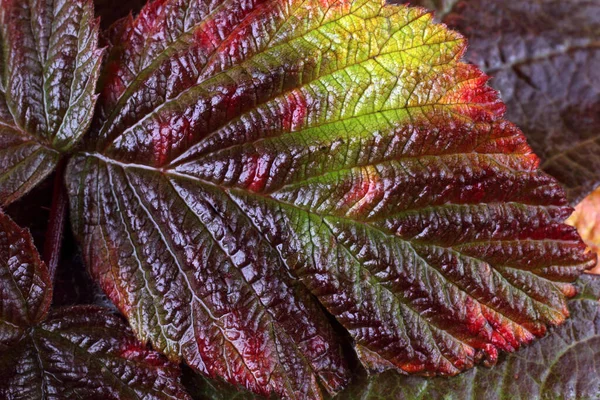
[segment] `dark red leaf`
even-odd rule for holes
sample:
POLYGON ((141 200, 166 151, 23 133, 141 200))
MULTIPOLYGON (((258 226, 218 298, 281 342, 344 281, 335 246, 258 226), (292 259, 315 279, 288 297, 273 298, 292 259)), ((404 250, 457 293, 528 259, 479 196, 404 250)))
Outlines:
POLYGON ((45 265, 41 260, 28 231, 19 227, 7 216, 0 211, 0 334, 0 351, 4 352, 15 344, 27 331, 31 327, 44 320, 49 309, 52 297, 52 283, 45 265))
POLYGON ((157 353, 147 349, 139 343, 123 320, 106 309, 90 306, 62 308, 48 312, 51 299, 51 284, 47 269, 39 257, 28 232, 20 228, 5 215, 0 212, 0 398, 14 400, 69 399, 76 398, 106 400, 153 399, 185 399, 189 398, 179 382, 179 369, 157 353))

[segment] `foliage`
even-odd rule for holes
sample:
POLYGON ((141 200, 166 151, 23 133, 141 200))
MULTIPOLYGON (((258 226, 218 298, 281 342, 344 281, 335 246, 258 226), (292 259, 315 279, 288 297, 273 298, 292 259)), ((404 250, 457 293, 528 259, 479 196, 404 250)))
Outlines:
POLYGON ((31 400, 53 398, 63 399, 74 398, 99 399, 188 399, 185 389, 178 383, 179 368, 170 363, 163 357, 139 344, 130 329, 120 317, 103 308, 91 306, 78 306, 50 309, 52 294, 52 283, 46 265, 41 261, 28 232, 20 228, 5 214, 0 213, 0 333, 0 397, 4 399, 16 399, 31 400))
MULTIPOLYGON (((590 367, 560 376, 544 360, 594 366, 597 352, 573 352, 596 338, 596 296, 590 288, 568 303, 577 293, 574 281, 597 261, 574 229, 563 222, 572 211, 560 183, 538 167, 539 161, 519 128, 503 118, 505 107, 479 68, 462 61, 466 39, 433 20, 426 9, 387 4, 382 0, 152 0, 140 10, 142 2, 95 2, 106 29, 101 36, 90 0, 43 2, 0 0, 0 201, 21 212, 44 187, 35 188, 57 167, 48 232, 41 237, 50 271, 40 259, 29 234, 1 215, 5 267, 0 301, 1 391, 8 398, 31 395, 41 397, 186 398, 175 363, 186 362, 185 386, 195 398, 216 398, 259 395, 289 398, 311 398, 390 395, 402 398, 472 394, 487 387, 501 398, 530 392, 546 397, 561 393, 585 397, 599 387, 590 367), (79 305, 49 311, 53 283, 68 194, 73 232, 91 276, 132 326, 104 308, 79 305), (426 376, 455 374, 474 368, 456 377, 401 377, 399 373, 426 376), (508 386, 496 380, 519 375, 522 381, 508 386), (547 334, 554 333, 513 355, 505 356, 547 334)), ((556 67, 565 54, 583 54, 563 70, 574 79, 595 61, 594 43, 550 54, 558 42, 541 20, 525 34, 505 21, 519 11, 531 19, 554 2, 504 7, 491 3, 432 1, 446 22, 471 37, 467 58, 509 83, 502 92, 514 117, 546 160, 546 169, 565 184, 572 202, 595 184, 594 165, 584 174, 567 168, 571 148, 559 145, 546 152, 537 138, 546 132, 569 144, 570 130, 547 121, 548 106, 515 106, 563 84, 563 100, 586 116, 595 114, 593 89, 571 97, 577 85, 540 78, 535 72, 556 67), (534 127, 523 122, 533 114, 545 118, 534 127), (519 49, 522 57, 503 58, 519 49), (499 40, 498 49, 485 40, 499 40)), ((594 24, 577 14, 585 24, 569 31, 567 22, 556 31, 568 43, 593 32, 594 24)))

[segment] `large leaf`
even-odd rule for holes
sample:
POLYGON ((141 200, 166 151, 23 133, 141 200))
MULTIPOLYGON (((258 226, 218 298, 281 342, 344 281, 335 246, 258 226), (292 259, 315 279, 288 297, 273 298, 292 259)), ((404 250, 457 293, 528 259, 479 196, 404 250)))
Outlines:
POLYGON ((417 399, 444 400, 483 399, 495 400, 510 399, 557 399, 572 400, 597 399, 600 392, 600 305, 598 301, 600 294, 600 277, 588 276, 582 280, 583 292, 569 304, 572 315, 570 320, 533 345, 517 353, 508 356, 491 369, 480 367, 450 379, 438 378, 427 379, 415 377, 403 377, 388 373, 369 379, 363 379, 341 394, 340 399, 359 399, 364 400, 385 399, 410 400, 417 399))
POLYGON ((520 130, 502 118, 504 107, 479 70, 459 61, 466 45, 459 35, 433 23, 425 10, 385 5, 383 0, 191 1, 171 0, 150 2, 137 18, 124 21, 114 31, 98 116, 82 151, 70 162, 68 177, 73 223, 93 276, 128 318, 138 336, 175 360, 183 359, 199 371, 263 393, 273 392, 289 397, 320 397, 319 381, 334 394, 348 379, 330 323, 312 295, 350 332, 361 362, 371 371, 391 369, 421 374, 456 374, 482 360, 493 364, 500 350, 513 351, 546 332, 546 327, 562 323, 568 314, 565 298, 576 292, 570 282, 594 263, 574 229, 562 223, 571 211, 557 182, 541 171, 520 130))
POLYGON ((100 68, 101 52, 97 47, 98 23, 94 19, 93 4, 92 0, 0 0, 0 205, 4 206, 21 197, 50 173, 56 166, 62 153, 71 150, 90 125, 96 98, 94 91, 100 68))
MULTIPOLYGON (((535 152, 541 157, 543 169, 557 178, 566 187, 569 199, 575 204, 600 184, 600 72, 600 2, 587 0, 549 0, 535 1, 467 0, 457 2, 447 1, 434 2, 443 16, 452 3, 456 3, 452 11, 443 18, 444 22, 467 36, 470 46, 466 58, 494 77, 491 85, 499 90, 508 108, 508 118, 523 130, 535 152)), ((415 1, 426 6, 431 6, 432 1, 415 1)))
POLYGON ((52 290, 47 268, 40 259, 27 231, 21 229, 5 215, 0 212, 0 398, 13 400, 62 399, 80 398, 104 400, 155 399, 188 399, 187 394, 178 382, 179 370, 160 355, 142 346, 121 318, 104 309, 91 306, 79 306, 54 310, 48 313, 52 290))

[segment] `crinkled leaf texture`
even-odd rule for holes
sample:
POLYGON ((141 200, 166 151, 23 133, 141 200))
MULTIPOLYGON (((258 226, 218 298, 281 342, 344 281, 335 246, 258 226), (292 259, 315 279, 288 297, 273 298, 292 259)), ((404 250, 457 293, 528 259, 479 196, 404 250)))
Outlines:
POLYGON ((0 213, 0 398, 14 400, 69 399, 76 398, 106 400, 153 399, 185 399, 189 398, 179 382, 179 369, 157 353, 142 346, 121 318, 105 309, 92 306, 76 306, 49 311, 52 294, 51 282, 46 266, 40 259, 28 231, 20 228, 4 214, 0 213))
MULTIPOLYGON (((542 160, 542 169, 556 177, 566 189, 569 199, 574 205, 600 184, 600 63, 600 2, 595 0, 545 0, 537 1, 465 0, 458 2, 446 1, 434 2, 444 22, 465 35, 470 42, 466 58, 494 78, 491 83, 501 94, 507 105, 507 117, 522 129, 532 147, 542 160), (447 15, 449 4, 456 4, 447 15)), ((431 6, 431 1, 420 0, 415 3, 431 6)))
POLYGON ((292 398, 321 398, 320 382, 331 394, 339 391, 349 379, 336 337, 320 304, 350 332, 361 363, 371 372, 393 369, 408 373, 455 374, 483 360, 493 364, 500 350, 513 351, 567 318, 566 298, 576 292, 571 282, 595 262, 573 228, 562 223, 570 211, 559 183, 541 171, 520 130, 502 118, 504 107, 477 68, 460 62, 466 43, 459 35, 431 22, 431 16, 422 9, 386 5, 383 0, 161 0, 149 3, 137 18, 122 21, 114 31, 98 113, 83 150, 72 159, 67 174, 73 223, 93 275, 130 322, 138 337, 176 360, 182 359, 197 370, 263 394, 273 393, 292 398))
POLYGON ((97 48, 98 24, 94 19, 93 0, 0 0, 0 205, 5 206, 21 197, 53 171, 60 158, 61 153, 69 151, 80 139, 90 125, 96 100, 95 89, 100 69, 102 51, 97 48))
POLYGON ((516 399, 559 399, 570 400, 597 399, 600 392, 600 305, 598 301, 600 294, 600 277, 589 275, 581 279, 582 293, 569 303, 571 317, 565 324, 552 331, 551 334, 518 353, 508 355, 492 369, 478 367, 459 376, 448 379, 436 378, 403 377, 388 373, 357 383, 340 395, 340 399, 359 399, 364 400, 387 399, 407 400, 422 399, 441 400, 486 399, 493 400, 516 399))

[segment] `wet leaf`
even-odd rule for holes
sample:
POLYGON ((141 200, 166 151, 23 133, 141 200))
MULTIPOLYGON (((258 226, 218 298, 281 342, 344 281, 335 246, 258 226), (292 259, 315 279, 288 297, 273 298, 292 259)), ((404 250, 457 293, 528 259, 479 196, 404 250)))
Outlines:
POLYGON ((53 2, 28 0, 0 0, 0 205, 5 206, 21 197, 53 171, 63 153, 72 149, 90 125, 96 99, 94 92, 100 67, 101 51, 97 48, 98 24, 94 17, 92 0, 58 0, 53 2))
POLYGON ((371 373, 390 369, 423 374, 455 374, 480 362, 494 363, 500 350, 513 351, 568 317, 566 298, 576 293, 571 282, 595 263, 573 228, 562 223, 571 211, 558 182, 538 169, 538 162, 518 128, 501 118, 505 108, 478 69, 459 61, 466 43, 459 35, 433 23, 425 10, 386 5, 383 0, 192 1, 170 0, 149 2, 138 18, 122 22, 113 32, 98 114, 83 150, 72 159, 67 175, 74 226, 93 276, 128 319, 139 338, 176 360, 184 360, 198 371, 265 394, 274 393, 292 398, 321 397, 320 382, 331 394, 339 391, 349 379, 331 324, 315 299, 349 331, 361 362, 371 373))
POLYGON ((92 306, 79 306, 49 310, 52 292, 50 278, 46 267, 40 259, 28 231, 21 229, 5 215, 0 213, 0 397, 4 399, 20 400, 83 398, 103 400, 146 399, 189 399, 179 382, 179 369, 157 353, 149 350, 140 344, 122 319, 105 309, 92 306))
POLYGON ((49 309, 52 297, 52 284, 46 267, 41 260, 28 231, 19 227, 7 216, 0 212, 0 333, 0 351, 4 352, 26 334, 29 327, 36 325, 44 319, 49 309))
POLYGON ((572 400, 597 398, 600 391, 600 305, 597 301, 600 296, 600 277, 587 276, 582 279, 583 292, 575 299, 569 302, 571 317, 565 324, 551 331, 549 335, 517 353, 508 355, 493 368, 479 367, 453 378, 435 378, 403 377, 396 374, 386 373, 368 380, 364 378, 339 396, 340 399, 358 399, 365 400, 386 399, 409 400, 415 399, 448 400, 476 399, 483 398, 491 400, 512 399, 559 399, 572 400))
MULTIPOLYGON (((585 0, 562 1, 558 0, 528 1, 480 0, 463 0, 456 3, 450 13, 444 14, 447 10, 440 8, 444 22, 465 35, 470 43, 466 58, 492 76, 491 85, 498 90, 507 106, 507 118, 522 129, 532 147, 542 160, 541 167, 560 181, 567 190, 569 200, 575 205, 600 184, 600 72, 600 2, 585 0)), ((422 5, 431 6, 430 2, 416 1, 422 5)))

